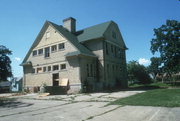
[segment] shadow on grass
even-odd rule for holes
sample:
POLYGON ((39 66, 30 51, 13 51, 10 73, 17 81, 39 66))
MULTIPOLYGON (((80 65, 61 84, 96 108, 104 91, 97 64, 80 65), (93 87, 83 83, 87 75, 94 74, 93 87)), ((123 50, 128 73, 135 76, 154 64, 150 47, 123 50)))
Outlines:
POLYGON ((144 85, 143 86, 133 87, 129 87, 126 89, 124 90, 129 91, 142 91, 147 90, 160 89, 164 89, 169 87, 166 87, 154 86, 144 85))
POLYGON ((27 107, 33 105, 33 103, 26 103, 16 100, 18 99, 8 98, 0 98, 0 108, 16 108, 27 107))

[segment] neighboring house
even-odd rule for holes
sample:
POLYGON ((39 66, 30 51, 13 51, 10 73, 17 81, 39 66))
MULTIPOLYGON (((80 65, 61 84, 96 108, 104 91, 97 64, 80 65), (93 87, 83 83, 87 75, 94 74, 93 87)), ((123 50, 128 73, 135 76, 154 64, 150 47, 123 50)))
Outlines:
POLYGON ((4 81, 0 82, 0 93, 5 92, 9 92, 10 90, 11 82, 9 81, 4 81))
POLYGON ((14 77, 11 81, 11 91, 13 92, 17 92, 22 91, 22 77, 14 77))
POLYGON ((124 42, 118 26, 114 21, 110 21, 93 26, 77 31, 76 30, 76 20, 71 17, 63 20, 63 26, 47 21, 45 23, 33 44, 32 45, 21 65, 23 66, 24 74, 23 80, 25 89, 27 88, 29 89, 40 86, 45 83, 48 86, 61 86, 63 79, 69 81, 63 83, 69 84, 70 89, 69 92, 78 92, 85 85, 89 88, 93 90, 101 90, 105 88, 110 88, 119 87, 123 88, 127 87, 127 82, 126 57, 125 52, 127 48, 124 42))

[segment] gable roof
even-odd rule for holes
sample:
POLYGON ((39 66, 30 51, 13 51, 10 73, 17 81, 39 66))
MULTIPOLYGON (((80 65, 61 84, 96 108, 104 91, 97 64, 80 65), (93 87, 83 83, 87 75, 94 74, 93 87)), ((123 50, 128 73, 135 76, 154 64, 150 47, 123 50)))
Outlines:
POLYGON ((46 30, 49 25, 53 27, 56 31, 67 39, 77 50, 78 54, 80 54, 88 56, 96 57, 92 52, 85 47, 79 43, 77 37, 73 34, 71 33, 60 25, 55 24, 49 21, 46 21, 38 35, 35 40, 28 52, 23 61, 21 65, 25 65, 23 64, 26 63, 27 60, 35 46, 38 44, 44 34, 46 30))
POLYGON ((117 27, 120 34, 121 40, 122 38, 121 45, 122 45, 124 49, 128 49, 125 44, 120 31, 117 24, 113 21, 112 20, 107 22, 106 22, 96 25, 86 28, 82 30, 77 31, 75 34, 77 37, 79 42, 81 43, 86 42, 86 41, 95 39, 104 38, 104 35, 106 31, 111 24, 113 24, 117 27))
POLYGON ((61 36, 63 36, 72 43, 73 46, 74 44, 75 49, 76 47, 80 55, 81 54, 88 56, 96 57, 93 53, 81 44, 79 43, 77 37, 73 34, 64 28, 63 26, 55 24, 51 22, 48 22, 57 30, 58 30, 59 33, 63 35, 61 36))
POLYGON ((86 28, 82 30, 76 32, 76 35, 80 43, 81 42, 85 42, 85 41, 99 38, 103 37, 104 32, 105 32, 111 23, 113 23, 113 21, 110 21, 103 23, 96 25, 95 25, 91 27, 86 28))

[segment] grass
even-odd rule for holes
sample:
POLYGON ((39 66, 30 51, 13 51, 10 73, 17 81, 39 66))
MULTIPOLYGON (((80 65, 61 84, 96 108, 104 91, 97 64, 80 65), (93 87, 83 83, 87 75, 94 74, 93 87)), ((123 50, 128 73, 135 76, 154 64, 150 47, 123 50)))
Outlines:
POLYGON ((153 89, 166 88, 171 87, 171 85, 169 84, 167 84, 159 82, 160 83, 154 83, 148 84, 142 85, 144 84, 137 84, 129 85, 129 89, 132 90, 148 90, 153 89))
POLYGON ((152 90, 142 93, 141 93, 128 97, 116 100, 116 101, 110 103, 110 104, 119 105, 127 105, 144 106, 154 106, 171 107, 180 107, 180 89, 154 89, 156 90, 152 90))

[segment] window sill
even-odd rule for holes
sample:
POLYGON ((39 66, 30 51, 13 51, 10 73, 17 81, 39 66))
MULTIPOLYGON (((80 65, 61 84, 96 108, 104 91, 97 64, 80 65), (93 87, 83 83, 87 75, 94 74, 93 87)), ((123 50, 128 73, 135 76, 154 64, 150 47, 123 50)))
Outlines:
POLYGON ((67 71, 67 69, 62 69, 59 71, 67 71))
POLYGON ((32 57, 38 57, 38 55, 32 55, 32 57))
POLYGON ((50 57, 44 57, 44 59, 50 59, 50 57))
POLYGON ((58 51, 56 49, 55 51, 51 51, 51 53, 54 53, 58 51))
POLYGON ((59 49, 59 51, 64 51, 66 49, 59 49))

